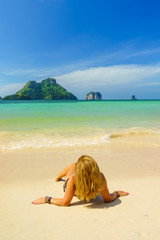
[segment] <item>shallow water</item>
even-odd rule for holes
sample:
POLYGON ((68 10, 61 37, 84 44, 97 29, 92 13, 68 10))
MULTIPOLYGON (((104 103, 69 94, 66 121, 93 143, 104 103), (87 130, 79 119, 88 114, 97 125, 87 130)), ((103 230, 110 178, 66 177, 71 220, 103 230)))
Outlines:
POLYGON ((0 101, 0 150, 13 149, 20 149, 26 147, 35 148, 86 145, 106 143, 115 137, 120 136, 144 134, 160 134, 160 101, 92 101, 94 102, 86 101, 0 101))

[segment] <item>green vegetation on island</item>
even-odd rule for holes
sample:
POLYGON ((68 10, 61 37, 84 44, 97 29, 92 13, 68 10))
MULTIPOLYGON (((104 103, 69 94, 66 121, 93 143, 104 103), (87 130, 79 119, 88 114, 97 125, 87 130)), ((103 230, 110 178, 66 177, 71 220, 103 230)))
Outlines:
POLYGON ((31 98, 23 94, 19 94, 15 93, 17 94, 9 95, 3 98, 3 100, 33 100, 31 98))
POLYGON ((49 78, 47 78, 38 83, 35 81, 31 81, 27 82, 25 86, 19 91, 15 94, 4 97, 3 100, 46 100, 77 100, 77 97, 72 94, 58 84, 57 84, 55 79, 49 78))

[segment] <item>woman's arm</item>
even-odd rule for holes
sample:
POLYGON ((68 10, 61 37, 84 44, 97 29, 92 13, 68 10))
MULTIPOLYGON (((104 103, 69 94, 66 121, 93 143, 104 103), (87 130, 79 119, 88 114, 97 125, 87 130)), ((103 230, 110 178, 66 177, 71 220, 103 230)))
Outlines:
POLYGON ((70 165, 64 169, 63 170, 63 171, 58 174, 55 179, 55 181, 58 181, 63 177, 67 175, 68 175, 69 172, 72 172, 72 174, 75 170, 75 163, 74 163, 70 165))
MULTIPOLYGON (((71 176, 68 181, 67 185, 67 189, 64 195, 64 198, 52 198, 50 199, 50 203, 53 204, 60 206, 69 206, 72 199, 75 193, 75 183, 74 176, 71 176)), ((36 204, 34 205, 46 203, 46 197, 42 197, 40 198, 39 198, 33 201, 32 204, 36 204)))
POLYGON ((103 191, 102 189, 101 194, 105 202, 110 202, 114 201, 117 197, 126 196, 130 193, 122 191, 116 191, 112 193, 110 193, 107 186, 107 182, 103 174, 102 173, 103 187, 103 191))

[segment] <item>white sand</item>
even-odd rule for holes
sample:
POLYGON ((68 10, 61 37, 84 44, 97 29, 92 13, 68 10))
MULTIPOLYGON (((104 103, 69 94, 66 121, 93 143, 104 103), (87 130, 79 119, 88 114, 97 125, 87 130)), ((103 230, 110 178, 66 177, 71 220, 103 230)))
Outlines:
POLYGON ((117 144, 118 140, 112 144, 82 148, 70 148, 56 151, 44 149, 40 151, 26 150, 6 152, 0 153, 0 223, 0 239, 5 240, 55 240, 74 239, 78 240, 87 239, 93 239, 97 240, 106 239, 115 239, 129 240, 134 239, 138 240, 145 239, 155 240, 160 238, 160 215, 160 148, 156 146, 141 146, 125 143, 117 144), (81 154, 87 154, 93 156, 96 160, 101 170, 105 175, 108 181, 108 185, 111 192, 115 190, 124 190, 130 192, 129 196, 117 199, 111 203, 104 203, 100 196, 95 200, 90 203, 80 202, 75 196, 70 207, 61 207, 47 204, 32 206, 31 201, 39 197, 49 195, 56 197, 63 197, 63 190, 62 192, 63 181, 57 183, 53 181, 56 174, 69 164, 76 161, 81 154))

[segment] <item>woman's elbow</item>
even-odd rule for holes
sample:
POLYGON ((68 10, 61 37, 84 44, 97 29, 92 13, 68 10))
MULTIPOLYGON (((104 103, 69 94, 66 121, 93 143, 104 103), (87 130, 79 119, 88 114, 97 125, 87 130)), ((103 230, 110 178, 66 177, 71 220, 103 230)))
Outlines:
POLYGON ((65 204, 62 206, 67 207, 71 204, 69 203, 63 203, 65 204))
POLYGON ((104 199, 105 202, 108 203, 112 202, 114 200, 112 199, 104 199))
POLYGON ((109 203, 115 200, 110 196, 106 196, 108 197, 103 197, 104 201, 104 202, 109 203))
POLYGON ((67 207, 70 205, 70 201, 64 201, 62 206, 67 207))

